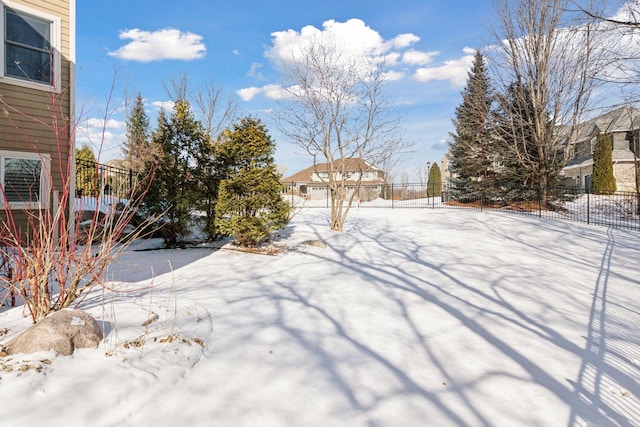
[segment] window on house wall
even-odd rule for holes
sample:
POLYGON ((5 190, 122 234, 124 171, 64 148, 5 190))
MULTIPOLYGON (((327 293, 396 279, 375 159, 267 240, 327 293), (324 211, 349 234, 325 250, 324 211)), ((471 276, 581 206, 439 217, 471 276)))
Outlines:
POLYGON ((24 86, 37 87, 44 85, 58 89, 60 62, 59 48, 57 44, 59 38, 60 19, 51 15, 5 1, 0 2, 2 9, 1 31, 3 40, 1 53, 2 65, 0 72, 0 78, 6 82, 24 86))
POLYGON ((18 153, 0 152, 0 205, 4 205, 9 204, 12 208, 37 207, 44 207, 44 203, 46 191, 45 178, 45 173, 48 168, 49 161, 47 157, 40 157, 34 154, 26 153, 18 153))

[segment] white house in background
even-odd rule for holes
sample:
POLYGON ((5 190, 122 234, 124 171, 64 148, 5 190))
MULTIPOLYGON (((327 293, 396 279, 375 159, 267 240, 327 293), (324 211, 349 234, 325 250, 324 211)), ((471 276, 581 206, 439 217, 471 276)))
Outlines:
POLYGON ((637 162, 637 152, 634 156, 634 152, 640 145, 640 110, 628 106, 624 106, 584 122, 578 126, 578 136, 576 142, 570 145, 567 140, 563 143, 569 151, 568 156, 569 160, 561 173, 568 183, 574 184, 583 188, 590 188, 593 171, 593 154, 598 135, 607 134, 611 137, 612 145, 612 156, 614 176, 616 180, 617 191, 636 191, 635 163, 637 162))
MULTIPOLYGON (((356 189, 358 180, 362 179, 356 198, 363 201, 367 201, 379 198, 386 183, 385 173, 362 159, 345 159, 346 173, 345 181, 347 193, 346 198, 350 197, 356 189)), ((326 200, 330 197, 327 185, 329 178, 329 168, 327 163, 322 163, 310 167, 282 179, 281 181, 287 193, 302 197, 308 200, 326 200)), ((335 179, 341 180, 343 175, 335 170, 339 168, 339 159, 333 162, 334 168, 335 179)))

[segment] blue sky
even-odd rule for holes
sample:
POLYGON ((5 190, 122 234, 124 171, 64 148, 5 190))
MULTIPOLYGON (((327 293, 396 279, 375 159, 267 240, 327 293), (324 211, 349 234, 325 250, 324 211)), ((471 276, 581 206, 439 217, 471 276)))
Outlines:
POLYGON ((445 152, 455 108, 459 103, 474 50, 493 42, 487 25, 492 15, 491 1, 418 1, 398 0, 394 2, 373 0, 311 2, 282 0, 233 2, 223 1, 191 0, 180 2, 160 0, 102 1, 97 2, 81 1, 77 2, 77 96, 82 128, 78 132, 78 142, 88 142, 97 150, 108 96, 112 92, 107 118, 105 143, 100 157, 103 161, 120 155, 118 146, 124 139, 123 101, 126 93, 131 97, 140 92, 145 100, 153 127, 158 108, 169 100, 164 86, 170 79, 186 74, 194 91, 212 80, 225 98, 236 97, 241 115, 252 115, 263 119, 277 144, 276 162, 284 167, 286 176, 310 165, 310 160, 302 155, 299 148, 283 139, 266 111, 277 107, 280 77, 275 69, 279 52, 304 38, 305 33, 322 31, 335 33, 347 43, 383 52, 395 61, 391 67, 397 79, 389 83, 388 94, 395 100, 406 138, 415 142, 415 152, 396 171, 398 176, 404 169, 414 181, 413 171, 426 162, 440 161, 445 152))

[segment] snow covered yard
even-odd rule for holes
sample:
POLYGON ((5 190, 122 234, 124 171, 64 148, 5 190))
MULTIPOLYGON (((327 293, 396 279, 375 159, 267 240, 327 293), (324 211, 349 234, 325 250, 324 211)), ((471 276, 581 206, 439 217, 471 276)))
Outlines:
MULTIPOLYGON (((510 426, 640 426, 640 233, 508 214, 447 210, 353 210, 342 234, 330 232, 326 209, 309 209, 296 216, 277 244, 287 249, 277 257, 208 248, 128 252, 110 269, 111 286, 127 293, 94 292, 80 305, 104 324, 107 337, 99 349, 78 351, 70 358, 48 353, 0 358, 0 426, 510 426), (301 244, 307 239, 322 239, 328 244, 326 250, 301 244)), ((0 342, 5 342, 30 325, 19 309, 2 308, 0 315, 0 342)))

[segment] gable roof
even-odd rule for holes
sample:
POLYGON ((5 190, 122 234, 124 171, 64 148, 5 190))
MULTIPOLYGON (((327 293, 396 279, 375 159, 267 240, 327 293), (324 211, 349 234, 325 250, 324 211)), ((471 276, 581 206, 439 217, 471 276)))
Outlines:
MULTIPOLYGON (((314 173, 327 172, 329 171, 329 163, 320 163, 315 165, 311 166, 292 175, 281 179, 281 182, 285 183, 296 182, 318 182, 313 180, 314 173)), ((378 171, 379 175, 383 175, 382 171, 362 159, 349 158, 351 159, 344 159, 344 165, 346 172, 378 171)), ((365 181, 368 183, 375 182, 384 183, 385 181, 384 176, 379 176, 375 181, 365 181)), ((336 160, 332 163, 334 169, 339 169, 340 167, 341 160, 336 160)))
MULTIPOLYGON (((600 115, 594 118, 581 123, 577 125, 577 143, 591 138, 598 133, 607 133, 626 132, 631 130, 640 128, 640 110, 630 106, 626 105, 600 115)), ((563 126, 559 133, 567 137, 570 126, 563 126)))

